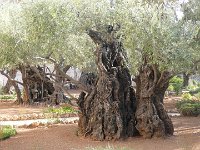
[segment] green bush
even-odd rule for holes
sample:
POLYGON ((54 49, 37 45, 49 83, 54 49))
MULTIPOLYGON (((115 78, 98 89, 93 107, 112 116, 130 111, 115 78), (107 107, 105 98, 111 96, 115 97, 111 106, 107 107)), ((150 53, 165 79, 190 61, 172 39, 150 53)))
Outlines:
POLYGON ((190 89, 189 92, 189 93, 193 95, 199 92, 200 92, 200 87, 195 87, 194 89, 190 89))
POLYGON ((169 85, 168 90, 169 91, 174 91, 174 89, 173 85, 169 85))
POLYGON ((44 111, 47 113, 53 113, 60 114, 73 113, 77 111, 72 108, 73 107, 67 106, 63 106, 65 107, 53 108, 52 107, 47 109, 47 110, 44 111))
POLYGON ((189 93, 186 93, 182 94, 182 99, 185 100, 192 100, 193 98, 191 94, 189 93))
POLYGON ((15 135, 17 134, 15 133, 17 133, 15 129, 10 126, 4 126, 0 127, 0 140, 3 140, 15 135))
POLYGON ((182 100, 178 102, 177 102, 176 106, 180 113, 185 116, 196 116, 200 115, 200 100, 182 100))
POLYGON ((200 92, 198 92, 198 93, 193 96, 197 99, 200 100, 200 92))
POLYGON ((12 95, 0 95, 0 100, 15 100, 16 98, 16 96, 12 95))
POLYGON ((172 86, 174 87, 170 89, 173 89, 176 93, 176 95, 178 95, 182 88, 183 84, 183 79, 177 76, 175 76, 170 80, 169 87, 172 86))

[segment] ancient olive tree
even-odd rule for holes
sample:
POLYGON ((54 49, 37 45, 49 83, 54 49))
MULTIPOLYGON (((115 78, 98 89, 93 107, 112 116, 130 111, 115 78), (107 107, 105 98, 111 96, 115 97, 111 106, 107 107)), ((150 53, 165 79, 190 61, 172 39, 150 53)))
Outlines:
POLYGON ((23 101, 22 98, 21 92, 18 84, 23 84, 20 82, 15 80, 16 72, 17 68, 17 64, 21 63, 21 58, 23 57, 23 53, 20 53, 20 47, 21 45, 18 38, 16 38, 17 36, 17 30, 12 30, 12 28, 16 28, 11 24, 15 23, 11 20, 11 16, 15 14, 14 13, 16 11, 13 11, 13 13, 10 12, 11 10, 15 10, 15 7, 14 5, 2 4, 0 8, 1 9, 0 20, 0 45, 1 45, 0 50, 1 55, 0 58, 0 68, 1 74, 2 74, 8 78, 8 82, 7 82, 10 87, 11 84, 14 88, 17 95, 17 102, 20 103, 23 101))
POLYGON ((188 69, 192 63, 195 50, 189 44, 196 33, 197 26, 191 26, 190 23, 185 23, 177 16, 175 7, 181 7, 176 3, 164 3, 154 4, 138 1, 115 1, 99 2, 95 1, 78 3, 77 11, 77 15, 82 28, 86 30, 89 37, 93 40, 96 45, 95 55, 98 68, 98 78, 92 89, 89 93, 82 93, 79 102, 80 111, 79 132, 81 135, 88 136, 98 140, 104 140, 117 139, 128 136, 132 136, 138 133, 146 138, 156 137, 168 135, 172 135, 174 131, 172 122, 164 108, 163 103, 164 95, 169 83, 171 77, 188 69), (133 80, 136 82, 136 95, 131 87, 131 79, 129 69, 135 76, 133 80), (185 28, 190 25, 190 28, 185 28))
POLYGON ((5 44, 1 48, 3 56, 1 61, 6 63, 1 66, 4 67, 9 63, 13 62, 10 68, 16 66, 22 74, 22 83, 24 90, 24 101, 28 103, 32 101, 36 91, 43 93, 38 97, 42 100, 47 91, 48 95, 52 95, 52 99, 56 99, 56 103, 63 100, 63 88, 66 79, 79 84, 70 77, 66 75, 67 70, 73 65, 77 67, 80 66, 84 68, 92 57, 91 53, 88 53, 89 49, 84 49, 85 45, 90 45, 91 41, 86 41, 83 35, 76 33, 73 29, 74 24, 76 23, 73 19, 75 14, 72 12, 72 8, 69 7, 67 3, 59 1, 39 1, 33 2, 27 1, 29 2, 14 4, 9 4, 9 6, 2 6, 2 9, 5 10, 14 5, 15 9, 11 9, 6 13, 2 15, 2 26, 8 30, 2 30, 2 35, 1 41, 5 44), (12 43, 2 36, 6 34, 12 41, 12 43), (50 64, 54 64, 54 69, 47 69, 50 64), (10 23, 5 24, 5 20, 10 23), (83 61, 86 57, 88 61, 83 61), (81 45, 78 43, 80 42, 84 43, 81 45), (12 53, 8 54, 9 50, 12 53), (6 60, 8 58, 12 61, 6 60), (54 87, 52 89, 52 83, 54 87))
POLYGON ((125 44, 128 48, 129 58, 132 66, 136 66, 137 72, 134 79, 136 83, 136 90, 137 104, 136 117, 137 123, 136 127, 141 135, 148 137, 164 135, 172 135, 174 131, 171 119, 169 117, 164 109, 163 102, 164 95, 169 83, 170 78, 177 74, 189 69, 194 59, 194 52, 198 52, 190 44, 190 42, 195 35, 198 27, 197 25, 192 25, 189 23, 184 23, 181 18, 177 18, 176 10, 172 7, 181 7, 174 3, 170 4, 164 3, 161 5, 156 5, 146 4, 131 10, 129 19, 133 21, 126 26, 126 35, 128 36, 125 40, 125 44))

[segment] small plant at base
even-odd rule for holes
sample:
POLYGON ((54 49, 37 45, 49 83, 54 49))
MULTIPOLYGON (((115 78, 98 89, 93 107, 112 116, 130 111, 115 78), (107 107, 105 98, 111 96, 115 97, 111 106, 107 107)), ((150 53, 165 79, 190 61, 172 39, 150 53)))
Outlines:
POLYGON ((178 110, 179 110, 182 115, 187 116, 196 116, 200 115, 200 100, 196 100, 192 99, 193 100, 182 100, 178 102, 177 102, 176 106, 178 110))
POLYGON ((194 95, 197 100, 200 100, 200 92, 198 92, 198 93, 194 95))
POLYGON ((173 89, 176 93, 177 96, 181 90, 181 89, 183 85, 183 79, 179 77, 176 76, 174 77, 170 80, 170 85, 174 86, 173 87, 173 89))
POLYGON ((190 93, 186 93, 182 94, 182 99, 185 100, 192 100, 193 97, 192 96, 190 93))
POLYGON ((173 85, 169 85, 168 90, 169 91, 174 91, 174 89, 173 85))
POLYGON ((16 98, 16 96, 12 95, 0 95, 0 100, 15 100, 16 98))
POLYGON ((51 108, 53 107, 47 109, 47 110, 44 111, 47 113, 53 113, 60 114, 73 113, 77 111, 75 110, 71 107, 69 106, 64 106, 66 107, 55 108, 51 108))
POLYGON ((15 129, 10 126, 4 126, 0 127, 0 140, 3 140, 15 135, 17 134, 15 133, 17 133, 15 129))

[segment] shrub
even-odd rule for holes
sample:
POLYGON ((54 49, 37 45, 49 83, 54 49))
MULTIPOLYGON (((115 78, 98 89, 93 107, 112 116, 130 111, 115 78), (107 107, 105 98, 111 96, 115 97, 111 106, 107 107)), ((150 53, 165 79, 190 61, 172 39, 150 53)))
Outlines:
POLYGON ((190 93, 186 93, 182 94, 182 99, 185 100, 192 100, 193 97, 192 96, 190 93))
POLYGON ((4 126, 0 127, 0 140, 3 140, 15 135, 17 134, 15 133, 17 133, 15 129, 10 126, 4 126))
POLYGON ((182 100, 178 102, 177 102, 176 106, 180 113, 185 116, 196 116, 200 115, 200 100, 182 100))
POLYGON ((197 93, 200 92, 200 87, 197 87, 188 91, 190 92, 188 93, 192 94, 192 95, 197 93))
POLYGON ((16 98, 16 96, 12 95, 0 95, 0 100, 15 100, 16 98))
POLYGON ((198 92, 198 93, 194 95, 197 100, 200 100, 200 92, 198 92))
POLYGON ((73 113, 77 111, 72 108, 73 107, 67 106, 63 106, 65 107, 56 108, 52 108, 52 107, 47 109, 47 110, 44 111, 47 113, 53 113, 60 114, 73 113))
POLYGON ((174 89, 173 85, 169 85, 168 90, 169 91, 174 91, 174 89))
POLYGON ((183 79, 177 76, 173 77, 170 81, 170 86, 173 86, 173 90, 177 93, 175 94, 178 95, 182 88, 183 84, 183 79))

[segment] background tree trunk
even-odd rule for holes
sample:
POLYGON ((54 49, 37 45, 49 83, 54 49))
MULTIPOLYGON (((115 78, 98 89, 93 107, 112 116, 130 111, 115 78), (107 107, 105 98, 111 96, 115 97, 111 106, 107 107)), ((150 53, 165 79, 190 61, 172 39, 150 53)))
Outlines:
POLYGON ((26 104, 30 104, 30 95, 29 86, 27 78, 26 66, 20 65, 20 68, 19 66, 22 75, 23 87, 23 103, 26 104))
MULTIPOLYGON (((23 104, 23 100, 21 96, 21 92, 19 88, 18 84, 17 82, 19 81, 14 80, 14 76, 11 75, 10 77, 10 74, 5 72, 6 71, 1 71, 1 74, 5 76, 6 78, 7 76, 8 81, 11 85, 12 86, 14 87, 17 97, 17 102, 16 100, 17 104, 23 104)), ((18 83, 22 84, 21 82, 18 83)))
POLYGON ((91 88, 92 90, 87 94, 83 92, 80 95, 78 103, 80 111, 79 117, 80 117, 78 125, 79 130, 78 131, 79 135, 88 136, 96 140, 105 140, 118 139, 131 136, 138 134, 138 132, 135 127, 136 120, 134 115, 136 110, 136 100, 134 91, 131 85, 131 77, 128 69, 125 65, 125 59, 123 47, 121 42, 117 39, 110 33, 104 34, 91 30, 87 33, 97 45, 96 54, 96 63, 98 67, 98 79, 91 88))
POLYGON ((136 127, 141 135, 146 138, 157 137, 159 137, 167 135, 172 135, 174 131, 172 122, 164 108, 163 103, 164 96, 165 92, 168 87, 170 76, 168 72, 164 72, 160 73, 157 66, 156 65, 152 65, 144 64, 141 68, 139 72, 139 74, 136 79, 136 83, 137 87, 141 87, 136 90, 138 101, 136 113, 136 117, 137 123, 136 127))
POLYGON ((16 100, 17 104, 23 104, 23 100, 21 94, 21 92, 17 83, 13 81, 12 82, 12 86, 13 84, 17 97, 17 102, 16 100))
MULTIPOLYGON (((9 81, 8 79, 6 84, 3 88, 3 93, 6 94, 10 94, 10 89, 13 85, 10 80, 9 81)), ((8 71, 8 76, 9 74, 10 78, 15 79, 17 72, 17 70, 15 69, 11 69, 13 70, 8 71)))
POLYGON ((183 87, 187 87, 189 84, 189 80, 190 74, 184 73, 183 74, 183 87))

